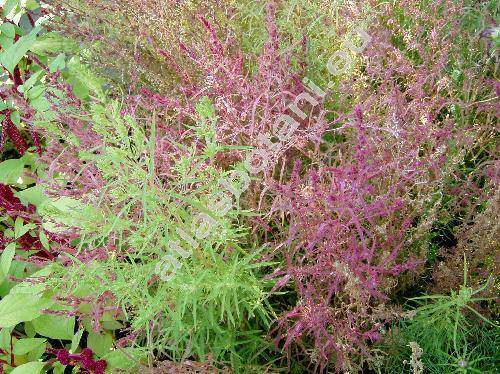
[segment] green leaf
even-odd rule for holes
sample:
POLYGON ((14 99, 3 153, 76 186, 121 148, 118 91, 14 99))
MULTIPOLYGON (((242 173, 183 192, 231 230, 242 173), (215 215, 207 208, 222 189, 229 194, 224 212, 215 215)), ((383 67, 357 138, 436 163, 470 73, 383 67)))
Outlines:
POLYGON ((7 34, 1 34, 0 32, 0 46, 3 50, 7 49, 13 45, 14 43, 14 38, 12 38, 5 35, 7 34))
POLYGON ((38 112, 36 113, 40 113, 48 111, 51 107, 51 105, 48 99, 44 96, 40 95, 34 99, 30 99, 30 103, 33 108, 38 112))
POLYGON ((69 226, 77 226, 84 222, 88 222, 93 221, 97 222, 101 219, 97 210, 93 207, 89 205, 86 205, 77 200, 63 196, 54 200, 48 199, 37 208, 40 215, 44 216, 48 219, 43 222, 43 226, 46 230, 56 232, 59 228, 54 225, 54 222, 69 226))
POLYGON ((15 238, 17 239, 24 235, 25 234, 30 230, 36 228, 36 225, 32 223, 26 224, 28 225, 23 225, 24 221, 23 220, 20 216, 18 216, 15 221, 14 228, 15 238))
POLYGON ((23 235, 19 233, 23 230, 23 225, 24 221, 22 217, 18 216, 15 221, 14 228, 15 237, 16 239, 23 235))
POLYGON ((30 338, 34 338, 36 334, 36 331, 35 331, 31 322, 25 322, 24 324, 24 328, 26 335, 30 338))
POLYGON ((7 22, 0 25, 0 33, 6 36, 6 37, 13 38, 15 37, 15 28, 13 24, 7 22))
POLYGON ((11 13, 19 4, 19 0, 7 0, 4 6, 3 7, 3 15, 6 17, 8 17, 11 13))
POLYGON ((19 179, 23 173, 24 169, 24 162, 19 159, 10 159, 0 163, 0 183, 7 184, 16 184, 19 179))
POLYGON ((85 330, 83 329, 81 329, 73 336, 70 350, 72 351, 70 352, 76 352, 76 350, 77 350, 82 336, 85 330))
POLYGON ((104 329, 109 330, 116 330, 120 329, 124 327, 120 322, 113 320, 105 321, 107 320, 102 320, 101 323, 104 329))
POLYGON ((38 361, 46 351, 47 345, 46 343, 40 345, 31 351, 27 353, 26 357, 27 361, 38 361))
POLYGON ((22 37, 13 45, 8 48, 2 53, 0 55, 0 63, 12 74, 14 69, 23 57, 36 43, 36 34, 40 31, 40 27, 36 27, 27 35, 22 37))
POLYGON ((47 250, 51 249, 50 248, 49 242, 47 237, 43 231, 40 231, 39 234, 40 241, 43 247, 47 250))
POLYGON ((126 370, 134 368, 139 360, 141 355, 139 351, 135 349, 131 348, 126 348, 122 349, 117 349, 113 350, 102 357, 108 363, 109 367, 113 368, 126 370))
POLYGON ((13 259, 15 254, 15 248, 16 244, 14 243, 10 243, 10 244, 6 246, 0 258, 0 269, 2 273, 6 276, 8 273, 13 259))
POLYGON ((60 53, 49 65, 50 72, 53 73, 57 71, 57 70, 61 70, 65 68, 65 60, 66 56, 64 53, 60 53))
POLYGON ((43 55, 59 53, 64 52, 72 52, 77 51, 78 47, 76 42, 69 38, 64 37, 60 34, 56 32, 48 32, 37 38, 36 44, 32 47, 31 51, 34 53, 43 55))
POLYGON ((25 4, 26 9, 31 10, 35 10, 39 8, 40 6, 40 5, 37 0, 27 0, 26 5, 25 4))
POLYGON ((69 340, 73 339, 75 322, 75 317, 66 317, 50 315, 43 315, 31 321, 36 332, 42 336, 54 339, 69 340))
MULTIPOLYGON (((53 273, 53 269, 55 265, 54 263, 49 263, 49 264, 37 271, 30 275, 30 278, 33 278, 46 277, 53 273)), ((42 289, 45 289, 45 286, 42 285, 42 289)))
POLYGON ((208 96, 203 96, 196 105, 196 110, 202 119, 211 119, 215 118, 215 109, 211 101, 208 96))
POLYGON ((45 73, 44 69, 39 71, 31 75, 29 79, 24 82, 23 84, 18 87, 18 91, 24 93, 30 90, 41 78, 45 73))
POLYGON ((24 364, 15 368, 10 374, 39 374, 45 365, 47 363, 43 362, 31 362, 24 364))
POLYGON ((92 93, 100 99, 105 99, 104 91, 102 88, 104 81, 100 78, 96 77, 92 72, 92 71, 83 65, 76 59, 72 58, 67 64, 68 69, 69 68, 71 76, 70 82, 73 86, 74 91, 76 96, 80 98, 77 93, 78 92, 85 97, 92 93))
POLYGON ((33 320, 41 315, 41 310, 47 306, 47 300, 41 298, 41 295, 37 295, 30 293, 21 293, 11 294, 11 293, 0 300, 0 326, 1 328, 14 326, 21 322, 33 320))
POLYGON ((32 204, 37 207, 37 206, 41 205, 44 201, 48 199, 48 197, 44 195, 43 191, 43 187, 39 185, 29 188, 25 189, 15 193, 14 195, 19 198, 24 205, 32 204))
POLYGON ((28 90, 25 94, 26 97, 30 100, 34 100, 38 98, 43 94, 45 93, 46 88, 44 85, 38 84, 40 85, 36 85, 28 90))
POLYGON ((102 334, 98 334, 90 330, 87 340, 87 346, 91 349, 100 357, 101 357, 107 354, 112 346, 113 343, 111 334, 106 333, 102 334))
MULTIPOLYGON (((42 283, 36 283, 36 284, 24 281, 20 283, 15 284, 10 290, 10 294, 31 294, 29 295, 38 294, 42 294, 45 290, 46 286, 42 283)), ((13 262, 12 267, 10 272, 11 272, 13 276, 25 276, 26 267, 24 263, 18 262, 13 262), (12 269, 16 263, 20 265, 17 269, 12 269), (17 274, 14 273, 14 270, 17 270, 17 274)))
POLYGON ((57 362, 52 365, 53 370, 53 374, 64 374, 66 366, 60 363, 61 362, 57 362))
POLYGON ((23 339, 17 340, 15 344, 13 349, 13 353, 16 355, 23 355, 33 350, 41 345, 46 342, 46 339, 40 338, 27 338, 23 339))
POLYGON ((10 117, 11 121, 17 126, 20 126, 21 122, 21 118, 20 114, 17 110, 12 112, 11 111, 10 117))
POLYGON ((4 350, 5 351, 10 350, 10 343, 11 333, 13 329, 11 328, 4 328, 0 330, 0 349, 4 350))

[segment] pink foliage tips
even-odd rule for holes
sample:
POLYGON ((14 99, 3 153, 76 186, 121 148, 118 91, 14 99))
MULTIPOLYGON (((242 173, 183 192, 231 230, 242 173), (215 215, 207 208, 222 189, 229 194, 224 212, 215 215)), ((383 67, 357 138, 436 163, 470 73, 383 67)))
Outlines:
MULTIPOLYGON (((175 112, 179 119, 194 118, 196 102, 203 96, 207 96, 213 101, 218 119, 216 130, 217 139, 220 143, 264 147, 272 141, 265 138, 265 134, 275 135, 278 117, 291 111, 287 108, 298 95, 305 92, 305 88, 301 81, 301 72, 294 72, 288 51, 279 50, 279 36, 274 18, 275 6, 270 2, 266 8, 266 24, 269 37, 258 59, 258 64, 255 74, 247 70, 245 57, 230 34, 221 38, 213 25, 202 16, 198 18, 206 30, 208 37, 207 43, 202 45, 197 44, 187 45, 180 43, 180 48, 184 53, 184 61, 175 61, 171 53, 159 47, 158 52, 165 57, 165 62, 180 79, 179 91, 183 99, 176 97, 166 97, 144 90, 140 102, 147 108, 163 108, 167 113, 175 112)), ((276 156, 275 161, 286 153, 290 153, 289 149, 303 149, 307 143, 306 131, 313 126, 327 128, 323 119, 307 118, 299 122, 300 127, 276 156)), ((241 153, 234 152, 225 159, 228 163, 244 158, 241 153)), ((171 125, 167 131, 172 131, 171 125)), ((270 170, 264 172, 269 175, 270 170)))

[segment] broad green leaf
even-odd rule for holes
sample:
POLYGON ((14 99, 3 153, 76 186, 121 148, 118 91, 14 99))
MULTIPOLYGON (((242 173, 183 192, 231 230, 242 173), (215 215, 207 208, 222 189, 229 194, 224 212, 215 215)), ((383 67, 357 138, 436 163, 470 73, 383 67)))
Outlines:
POLYGON ((7 22, 0 25, 0 33, 6 36, 6 37, 13 38, 15 37, 15 28, 13 24, 7 22))
POLYGON ((17 340, 15 344, 13 349, 13 353, 16 355, 22 355, 26 354, 46 342, 46 339, 40 338, 27 338, 23 339, 17 340))
POLYGON ((69 340, 73 338, 74 333, 75 317, 69 317, 49 315, 43 315, 31 321, 36 332, 42 336, 54 339, 69 340))
POLYGON ((104 321, 104 319, 101 323, 104 329, 109 330, 117 330, 123 328, 123 325, 119 322, 115 320, 104 321))
POLYGON ((12 74, 15 67, 23 57, 36 43, 36 35, 41 29, 37 27, 32 30, 29 34, 22 37, 14 44, 8 48, 0 54, 0 63, 12 74))
POLYGON ((10 350, 10 340, 12 329, 13 328, 4 328, 0 330, 0 349, 4 350, 5 351, 10 350))
POLYGON ((36 225, 31 223, 24 225, 24 222, 22 218, 18 216, 16 219, 14 227, 15 238, 17 239, 24 235, 25 234, 30 230, 36 228, 36 225))
POLYGON ((14 228, 15 237, 16 239, 23 235, 21 234, 20 234, 23 229, 23 225, 24 221, 22 217, 18 216, 15 221, 14 228))
MULTIPOLYGON (((28 282, 22 282, 18 283, 11 289, 10 294, 31 294, 29 295, 39 294, 41 295, 45 290, 46 286, 42 283, 35 284, 28 282)), ((18 271, 22 271, 22 273, 17 275, 18 276, 20 275, 25 276, 25 266, 20 262, 14 262, 11 269, 11 273, 14 273, 13 266, 14 268, 14 264, 21 264, 17 270, 18 271)), ((15 276, 17 274, 11 274, 15 276)))
POLYGON ((101 357, 107 354, 112 346, 113 343, 111 334, 106 333, 102 334, 98 334, 90 330, 87 340, 87 346, 91 349, 100 357, 101 357))
POLYGON ((21 322, 33 320, 41 315, 41 310, 48 306, 46 299, 42 299, 40 295, 28 293, 18 293, 14 294, 10 293, 0 300, 0 326, 1 328, 14 326, 21 322))
POLYGON ((10 374, 39 374, 43 368, 46 364, 45 362, 31 362, 24 364, 15 368, 10 374))
POLYGON ((31 322, 25 322, 24 324, 24 328, 26 335, 30 338, 34 338, 36 334, 36 331, 35 331, 31 322))
POLYGON ((21 117, 19 111, 15 110, 16 111, 11 112, 10 117, 11 120, 16 126, 20 126, 21 122, 21 117))
POLYGON ((50 72, 53 73, 59 70, 61 70, 65 68, 65 59, 66 57, 64 53, 60 53, 49 65, 50 72))
POLYGON ((43 188, 39 185, 29 188, 25 189, 15 193, 15 196, 19 198, 24 205, 33 204, 34 206, 38 206, 44 202, 47 198, 43 192, 43 188))
POLYGON ((61 362, 57 362, 52 365, 53 370, 53 374, 64 374, 66 366, 60 363, 61 362))
POLYGON ((36 110, 38 114, 48 111, 51 107, 51 105, 49 101, 45 96, 41 95, 34 99, 30 99, 30 103, 32 107, 36 110))
POLYGON ((78 49, 77 43, 73 39, 67 38, 56 32, 48 32, 37 38, 36 44, 32 47, 31 51, 35 53, 44 55, 65 52, 72 52, 78 49))
POLYGON ((25 81, 23 85, 18 86, 18 91, 24 93, 29 91, 41 78, 45 73, 44 69, 39 71, 31 75, 29 79, 25 81))
POLYGON ((72 85, 72 90, 76 97, 82 100, 88 98, 89 94, 89 90, 83 83, 76 79, 73 79, 69 80, 72 85))
POLYGON ((94 207, 82 203, 77 200, 65 196, 54 199, 48 199, 41 204, 38 208, 38 213, 47 219, 43 222, 43 226, 47 231, 56 232, 62 229, 54 223, 59 223, 63 225, 72 226, 77 226, 82 224, 82 222, 97 222, 101 220, 99 213, 94 207))
POLYGON ((137 350, 132 348, 125 348, 123 349, 115 349, 108 353, 102 357, 108 363, 109 367, 126 370, 134 368, 140 359, 142 353, 137 350))
POLYGON ((15 254, 15 248, 16 244, 14 243, 10 243, 10 244, 6 246, 0 258, 0 269, 2 273, 6 276, 8 274, 10 267, 11 264, 15 254))
POLYGON ((72 85, 73 84, 77 83, 81 84, 82 94, 87 90, 88 93, 92 93, 100 99, 105 99, 104 91, 102 87, 104 82, 102 79, 95 76, 90 69, 80 63, 76 58, 72 58, 67 64, 73 79, 72 85))
POLYGON ((16 184, 23 173, 24 169, 24 162, 19 159, 10 159, 0 163, 0 183, 7 184, 16 184))
MULTIPOLYGON (((30 278, 34 278, 45 277, 49 276, 52 272, 55 265, 55 263, 49 263, 49 264, 37 271, 30 275, 30 278)), ((44 290, 45 288, 46 287, 42 285, 41 289, 44 290)), ((39 291, 42 292, 44 291, 39 291)))
POLYGON ((3 7, 3 15, 6 17, 8 17, 15 9, 19 4, 19 0, 7 0, 4 6, 3 7))
POLYGON ((29 352, 27 353, 26 357, 27 361, 34 362, 34 361, 38 361, 46 351, 47 345, 47 343, 43 343, 29 352))
POLYGON ((40 97, 45 92, 46 88, 45 86, 40 84, 41 85, 36 85, 29 89, 25 94, 26 97, 30 100, 34 100, 40 97))
POLYGON ((40 4, 35 0, 27 0, 25 5, 26 9, 31 10, 35 10, 39 8, 40 6, 40 4))
POLYGON ((9 37, 5 34, 0 33, 0 45, 1 49, 5 50, 12 46, 14 43, 14 38, 9 37))

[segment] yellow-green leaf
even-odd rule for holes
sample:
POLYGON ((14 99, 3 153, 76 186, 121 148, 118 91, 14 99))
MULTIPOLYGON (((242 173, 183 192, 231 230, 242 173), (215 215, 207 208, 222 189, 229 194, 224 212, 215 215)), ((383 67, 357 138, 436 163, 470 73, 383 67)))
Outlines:
POLYGON ((24 364, 15 368, 11 373, 12 374, 39 374, 45 365, 47 363, 41 362, 30 362, 25 364, 24 364))
POLYGON ((0 270, 5 277, 8 273, 13 259, 15 254, 15 243, 9 243, 5 248, 0 258, 0 270))
POLYGON ((48 300, 42 299, 40 295, 29 293, 19 293, 13 294, 11 293, 0 300, 0 328, 11 327, 21 322, 33 320, 41 315, 41 310, 48 306, 48 300))

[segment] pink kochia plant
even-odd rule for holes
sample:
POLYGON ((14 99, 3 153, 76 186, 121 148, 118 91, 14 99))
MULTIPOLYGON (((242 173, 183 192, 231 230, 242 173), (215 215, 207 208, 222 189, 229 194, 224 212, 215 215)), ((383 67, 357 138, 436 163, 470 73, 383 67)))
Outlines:
MULTIPOLYGON (((385 304, 403 272, 420 269, 424 254, 413 246, 419 224, 427 221, 425 206, 441 187, 442 180, 447 177, 447 166, 459 152, 470 144, 467 133, 473 130, 457 126, 447 110, 454 102, 446 93, 444 74, 449 52, 449 39, 455 34, 448 29, 457 26, 446 21, 453 18, 456 9, 444 1, 434 4, 432 10, 421 10, 412 2, 404 11, 406 16, 415 17, 416 22, 425 22, 428 16, 448 12, 450 16, 428 23, 435 26, 427 33, 417 32, 413 40, 404 35, 412 44, 406 48, 418 51, 422 63, 416 62, 393 43, 387 24, 395 24, 395 20, 381 20, 370 26, 371 43, 363 53, 364 72, 356 82, 349 80, 339 90, 347 108, 358 102, 351 115, 340 115, 336 122, 342 124, 328 130, 346 139, 332 143, 319 161, 305 169, 301 160, 296 160, 290 180, 274 184, 271 188, 275 195, 274 208, 279 215, 275 222, 284 236, 277 246, 285 264, 274 271, 278 281, 275 288, 279 289, 291 283, 298 294, 298 303, 280 317, 277 324, 277 342, 283 342, 285 348, 300 340, 313 341, 312 359, 321 370, 333 359, 337 372, 360 369, 360 359, 377 360, 368 346, 382 338, 385 324, 395 317, 396 310, 385 304), (287 217, 285 226, 282 217, 287 217)), ((388 5, 387 14, 394 14, 395 10, 388 5)), ((407 30, 395 30, 404 34, 407 30)))
MULTIPOLYGON (((294 72, 289 52, 280 50, 279 45, 279 37, 274 17, 275 5, 270 2, 266 8, 266 25, 269 37, 258 59, 256 72, 252 74, 246 69, 247 60, 232 37, 221 38, 212 24, 202 16, 197 17, 208 34, 208 42, 203 45, 179 43, 179 49, 184 52, 185 59, 180 62, 174 60, 172 54, 162 48, 158 48, 159 53, 164 56, 167 64, 180 79, 179 91, 181 95, 169 97, 161 96, 145 90, 139 102, 148 108, 160 108, 170 113, 174 112, 182 119, 196 117, 195 106, 200 97, 207 96, 213 101, 218 119, 215 136, 220 143, 251 146, 260 149, 270 146, 270 135, 275 136, 277 131, 284 125, 276 121, 283 114, 293 114, 289 107, 299 95, 307 91, 301 80, 304 72, 294 72)), ((295 150, 305 149, 309 141, 306 135, 311 133, 311 128, 323 129, 328 127, 322 113, 316 118, 308 117, 298 121, 299 127, 274 156, 264 173, 268 174, 279 159, 295 150)), ((249 154, 234 151, 219 154, 216 161, 225 166, 236 161, 245 160, 249 154)), ((294 103, 305 107, 310 106, 312 102, 302 96, 294 103)), ((161 153, 162 144, 160 141, 157 152, 161 153)), ((253 157, 256 163, 260 163, 259 157, 253 157)), ((320 105, 315 111, 320 112, 320 105)))
POLYGON ((391 286, 391 279, 416 265, 415 261, 397 261, 404 244, 404 235, 413 223, 403 196, 405 182, 415 177, 416 171, 401 179, 385 190, 381 183, 390 166, 390 157, 376 157, 379 146, 368 139, 367 131, 363 124, 361 109, 356 107, 356 120, 353 126, 357 134, 353 140, 358 142, 352 158, 343 162, 341 166, 310 169, 304 178, 299 177, 301 162, 297 160, 290 182, 276 185, 274 189, 280 200, 280 209, 290 215, 290 225, 284 251, 285 267, 276 270, 274 275, 280 277, 277 288, 293 280, 301 299, 293 309, 283 315, 279 321, 278 338, 285 339, 285 347, 295 340, 307 334, 314 338, 319 363, 328 362, 331 352, 336 352, 336 365, 341 369, 345 356, 355 351, 363 351, 366 341, 379 341, 381 328, 390 316, 383 303, 387 298, 382 291, 391 286))

